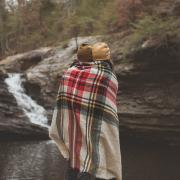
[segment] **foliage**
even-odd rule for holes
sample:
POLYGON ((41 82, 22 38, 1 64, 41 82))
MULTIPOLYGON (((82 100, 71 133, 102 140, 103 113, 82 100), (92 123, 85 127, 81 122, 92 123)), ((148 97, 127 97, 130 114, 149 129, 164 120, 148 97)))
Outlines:
POLYGON ((10 1, 0 0, 0 58, 8 55, 26 51, 29 50, 34 49, 40 46, 47 46, 54 45, 60 42, 65 41, 70 38, 75 37, 77 42, 79 36, 95 35, 113 33, 119 32, 125 29, 132 29, 133 33, 130 37, 126 47, 130 48, 139 44, 144 40, 153 37, 160 37, 160 39, 167 34, 174 34, 179 28, 178 24, 179 22, 176 17, 169 17, 165 19, 157 15, 158 8, 153 8, 160 3, 166 3, 162 0, 99 0, 70 0, 66 1, 48 0, 17 0, 18 4, 14 4, 13 1, 10 1))
POLYGON ((59 41, 63 41, 72 37, 76 37, 84 35, 92 35, 98 31, 97 24, 97 20, 100 16, 101 12, 105 6, 108 0, 103 0, 99 1, 95 0, 72 0, 64 2, 55 1, 49 0, 17 0, 18 4, 8 3, 7 5, 5 0, 0 0, 0 40, 1 44, 0 49, 0 57, 37 48, 39 46, 45 46, 55 44, 59 42, 59 41))
POLYGON ((134 22, 137 18, 142 16, 144 12, 143 5, 143 0, 129 0, 123 1, 125 0, 119 0, 118 5, 118 17, 117 24, 119 27, 127 25, 129 25, 129 23, 134 22))
POLYGON ((142 47, 143 42, 148 41, 146 40, 156 41, 156 45, 162 45, 164 42, 164 45, 168 45, 169 40, 172 39, 176 39, 178 42, 180 39, 180 35, 179 37, 180 31, 180 19, 179 19, 175 17, 163 18, 165 19, 155 16, 144 16, 146 17, 142 18, 137 22, 132 24, 133 27, 132 32, 132 33, 129 38, 128 41, 127 45, 125 47, 126 51, 130 51, 128 50, 135 48, 137 49, 142 47))
POLYGON ((117 9, 118 7, 117 0, 113 0, 108 2, 107 3, 105 7, 102 11, 100 15, 99 20, 96 25, 96 30, 100 33, 102 34, 107 33, 112 33, 118 31, 117 29, 118 29, 117 23, 118 15, 117 9))

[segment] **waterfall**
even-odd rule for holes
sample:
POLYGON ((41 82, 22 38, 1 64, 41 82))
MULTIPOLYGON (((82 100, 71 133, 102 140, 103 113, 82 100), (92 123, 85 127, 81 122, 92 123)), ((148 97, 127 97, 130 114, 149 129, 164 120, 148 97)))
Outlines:
POLYGON ((36 103, 33 99, 26 94, 25 95, 25 91, 22 86, 22 82, 25 80, 21 77, 23 75, 21 74, 8 74, 8 78, 5 79, 5 83, 7 84, 9 93, 12 93, 16 100, 19 107, 21 107, 25 114, 29 119, 32 123, 47 127, 49 126, 47 124, 48 120, 46 116, 46 112, 44 108, 36 103))

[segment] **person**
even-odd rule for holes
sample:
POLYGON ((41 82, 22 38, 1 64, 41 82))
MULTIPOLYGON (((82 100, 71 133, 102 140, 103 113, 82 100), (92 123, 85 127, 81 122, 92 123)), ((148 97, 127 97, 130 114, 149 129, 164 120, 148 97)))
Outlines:
POLYGON ((112 64, 110 60, 110 50, 107 44, 102 42, 100 42, 93 45, 83 44, 79 47, 77 54, 77 60, 66 70, 62 76, 57 97, 56 104, 49 133, 50 138, 54 140, 64 158, 68 159, 69 163, 66 179, 69 180, 85 180, 104 179, 109 180, 111 179, 122 180, 121 154, 120 150, 119 129, 119 121, 117 113, 117 109, 116 100, 118 88, 118 81, 112 69, 112 64))

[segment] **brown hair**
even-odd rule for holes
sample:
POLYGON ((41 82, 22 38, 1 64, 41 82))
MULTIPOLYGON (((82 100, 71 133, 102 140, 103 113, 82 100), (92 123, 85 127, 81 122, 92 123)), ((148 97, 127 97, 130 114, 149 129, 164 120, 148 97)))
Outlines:
POLYGON ((91 62, 93 58, 92 57, 92 50, 91 45, 83 43, 83 45, 82 43, 78 49, 77 54, 77 56, 78 60, 82 62, 91 62))

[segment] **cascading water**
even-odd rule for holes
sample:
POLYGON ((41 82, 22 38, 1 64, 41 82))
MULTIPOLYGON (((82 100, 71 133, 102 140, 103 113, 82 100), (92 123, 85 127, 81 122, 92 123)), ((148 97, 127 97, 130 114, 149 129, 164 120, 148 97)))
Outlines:
POLYGON ((46 116, 46 112, 44 108, 36 103, 33 99, 26 94, 22 86, 22 82, 25 80, 22 78, 22 74, 8 74, 8 78, 5 79, 5 83, 7 84, 9 92, 12 93, 16 100, 19 107, 21 107, 25 114, 29 119, 32 123, 47 127, 49 126, 47 124, 48 120, 46 116))

